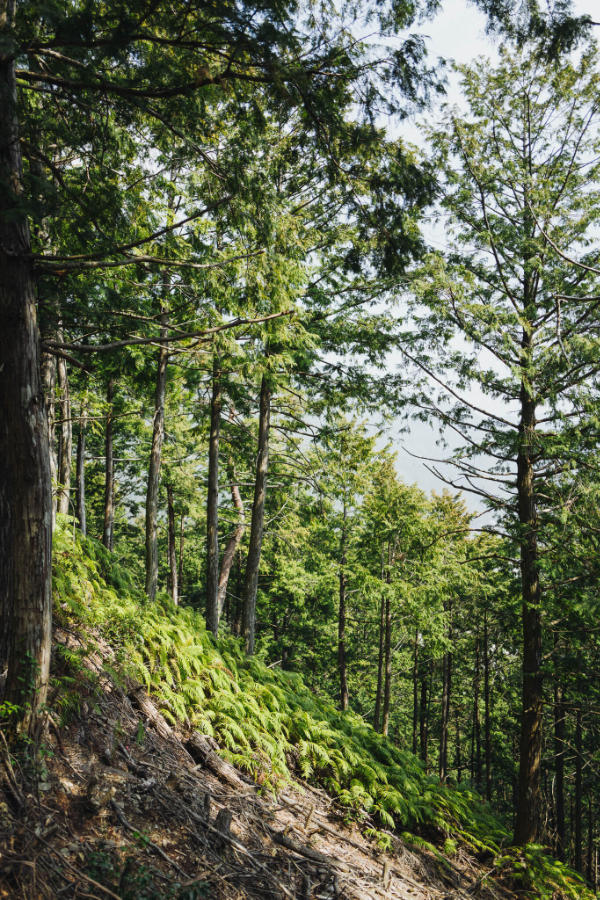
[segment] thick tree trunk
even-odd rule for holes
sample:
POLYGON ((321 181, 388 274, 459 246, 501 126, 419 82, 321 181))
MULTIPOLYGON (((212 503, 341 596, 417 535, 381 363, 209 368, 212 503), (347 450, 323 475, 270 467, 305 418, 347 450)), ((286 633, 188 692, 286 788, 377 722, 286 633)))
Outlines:
MULTIPOLYGON (((169 355, 166 343, 161 343, 158 353, 151 451, 149 462, 146 498, 145 523, 145 592, 152 601, 156 595, 158 584, 158 540, 157 527, 160 475, 165 427, 165 400, 169 355)), ((165 341, 168 334, 168 313, 162 308, 161 313, 160 340, 165 341)), ((165 278, 162 285, 165 292, 168 286, 165 278)))
MULTIPOLYGON (((520 443, 517 464, 518 515, 521 528, 520 554, 521 560, 523 655, 522 709, 517 810, 514 839, 516 845, 538 842, 541 836, 542 806, 541 781, 541 759, 543 708, 541 600, 541 589, 538 570, 537 517, 534 482, 535 404, 531 396, 531 389, 523 382, 521 386, 520 400, 521 404, 520 443)), ((532 344, 528 334, 524 334, 523 341, 524 352, 529 353, 532 344)))
POLYGON ((113 439, 113 411, 114 389, 114 380, 111 376, 108 382, 107 389, 107 411, 105 431, 105 480, 104 503, 104 518, 102 544, 112 552, 114 535, 114 462, 113 439))
POLYGON ((213 361, 211 411, 208 463, 207 529, 207 576, 206 599, 206 628, 216 637, 218 632, 220 613, 218 596, 219 590, 219 553, 218 530, 219 470, 219 450, 222 392, 218 360, 215 353, 213 361))
POLYGON ((166 485, 167 497, 168 537, 168 589, 173 603, 177 606, 179 597, 178 592, 178 575, 176 554, 175 531, 175 519, 173 493, 172 485, 170 483, 166 485))
POLYGON ((349 696, 348 692, 346 654, 346 565, 347 561, 346 550, 346 536, 347 514, 346 503, 344 499, 342 515, 342 528, 340 548, 339 589, 338 624, 338 666, 340 693, 340 708, 343 712, 348 709, 349 696))
POLYGON ((0 617, 0 671, 7 667, 4 700, 20 707, 18 726, 33 733, 37 724, 37 715, 46 698, 51 646, 51 552, 52 504, 47 421, 40 374, 39 336, 36 319, 36 298, 28 223, 20 205, 22 201, 21 166, 14 59, 17 44, 13 39, 14 1, 5 2, 0 7, 0 319, 0 617))
POLYGON ((483 643, 484 665, 484 731, 485 753, 486 789, 486 799, 490 802, 492 791, 491 754, 491 708, 490 685, 489 658, 489 644, 487 611, 484 611, 484 624, 483 643))
POLYGON ((235 468, 230 460, 228 472, 231 483, 231 493, 234 506, 238 514, 238 521, 234 531, 228 540, 224 551, 220 569, 218 587, 218 601, 219 621, 222 615, 227 595, 227 588, 231 571, 237 550, 241 541, 246 527, 245 512, 242 499, 235 476, 235 468))
MULTIPOLYGON (((65 515, 69 513, 70 509, 71 469, 72 459, 72 421, 68 374, 66 360, 60 357, 57 361, 57 382, 59 398, 60 420, 57 481, 58 479, 57 512, 65 515)), ((59 328, 59 340, 64 340, 62 328, 59 328)))
POLYGON ((271 396, 271 386, 268 378, 265 374, 262 379, 260 395, 259 427, 258 446, 254 498, 253 502, 249 546, 244 583, 242 630, 248 654, 254 654, 255 638, 256 598, 263 532, 269 456, 269 439, 271 396))
POLYGON ((418 689, 419 671, 419 655, 418 638, 419 634, 418 629, 415 629, 413 652, 413 709, 412 732, 412 752, 416 757, 418 750, 418 733, 419 711, 419 693, 418 689))
POLYGON ((76 512, 77 518, 81 532, 85 536, 87 532, 86 510, 85 499, 85 450, 87 419, 87 412, 83 407, 80 414, 77 445, 76 466, 76 480, 77 502, 76 512))

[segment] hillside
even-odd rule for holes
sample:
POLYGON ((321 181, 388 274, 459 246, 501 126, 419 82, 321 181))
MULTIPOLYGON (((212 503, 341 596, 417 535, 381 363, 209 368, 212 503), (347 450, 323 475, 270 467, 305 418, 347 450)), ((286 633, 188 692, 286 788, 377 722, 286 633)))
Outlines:
POLYGON ((245 657, 233 639, 213 641, 195 611, 173 607, 166 598, 150 604, 105 549, 63 522, 55 534, 55 638, 47 733, 40 738, 38 759, 27 744, 11 755, 3 741, 0 837, 0 897, 15 897, 222 898, 246 897, 361 898, 509 898, 525 891, 532 897, 592 897, 577 876, 534 846, 525 855, 508 850, 509 832, 474 792, 444 785, 426 775, 416 757, 401 751, 354 714, 338 712, 326 698, 314 696, 298 677, 245 657))

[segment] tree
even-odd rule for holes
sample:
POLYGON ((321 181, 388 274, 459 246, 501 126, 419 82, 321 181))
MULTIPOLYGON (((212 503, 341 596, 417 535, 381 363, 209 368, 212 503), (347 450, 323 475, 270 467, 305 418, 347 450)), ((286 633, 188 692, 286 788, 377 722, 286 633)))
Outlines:
POLYGON ((544 615, 540 548, 544 548, 552 505, 552 485, 567 469, 576 469, 596 435, 595 420, 599 367, 598 279, 594 271, 568 263, 565 254, 587 264, 598 255, 586 251, 599 215, 597 112, 598 79, 594 52, 588 50, 577 63, 546 64, 528 49, 504 48, 499 67, 493 72, 486 61, 461 70, 470 115, 448 114, 443 131, 432 134, 446 183, 442 202, 454 249, 445 260, 435 254, 416 294, 427 311, 415 310, 421 331, 408 355, 439 388, 439 397, 421 395, 416 402, 460 434, 460 443, 450 461, 459 474, 442 478, 483 498, 496 513, 519 552, 522 601, 522 714, 519 785, 515 840, 519 844, 540 839, 542 815, 541 774, 543 699, 542 663, 544 615), (473 385, 488 399, 482 403, 464 392, 473 385))

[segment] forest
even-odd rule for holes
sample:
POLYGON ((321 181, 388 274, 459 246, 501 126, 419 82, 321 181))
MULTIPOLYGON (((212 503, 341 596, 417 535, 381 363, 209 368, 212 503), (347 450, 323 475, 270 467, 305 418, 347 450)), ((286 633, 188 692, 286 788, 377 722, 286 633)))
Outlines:
MULTIPOLYGON (((427 55, 427 27, 446 0, 362 0, 348 5, 277 0, 68 0, 0 0, 0 788, 24 815, 28 785, 41 784, 48 730, 74 720, 90 687, 82 675, 92 639, 110 644, 116 678, 143 684, 168 731, 186 723, 219 746, 220 759, 273 790, 293 772, 327 790, 389 852, 392 833, 422 847, 443 833, 447 855, 461 843, 512 868, 513 886, 532 897, 592 897, 599 888, 600 812, 600 69, 593 16, 577 15, 568 0, 472 0, 486 18, 489 55, 460 66, 427 55), (440 486, 431 492, 402 478, 403 437, 427 432, 435 436, 417 454, 440 486), (72 629, 89 637, 78 657, 67 639, 72 629), (450 78, 460 86, 459 102, 443 101, 450 78)), ((10 839, 0 830, 0 897, 57 896, 14 880, 15 855, 3 879, 2 854, 10 839)), ((219 894, 115 893, 115 885, 100 896, 227 896, 219 894)))

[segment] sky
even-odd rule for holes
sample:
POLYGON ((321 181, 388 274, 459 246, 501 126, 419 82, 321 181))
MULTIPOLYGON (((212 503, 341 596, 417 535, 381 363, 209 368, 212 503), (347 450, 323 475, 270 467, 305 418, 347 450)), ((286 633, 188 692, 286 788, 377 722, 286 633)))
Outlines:
MULTIPOLYGON (((477 57, 483 55, 493 58, 496 54, 496 41, 485 34, 486 17, 465 0, 444 0, 441 13, 432 21, 425 24, 421 30, 427 37, 428 54, 432 62, 438 57, 461 64, 470 62, 477 57)), ((394 447, 398 452, 398 468, 400 476, 407 482, 415 482, 426 491, 441 491, 446 486, 425 468, 425 463, 410 455, 437 457, 444 456, 444 451, 435 445, 438 434, 437 427, 418 422, 410 422, 406 433, 401 433, 400 426, 391 429, 390 434, 394 447)), ((423 146, 418 120, 404 123, 400 131, 400 136, 413 143, 423 146)), ((460 90, 457 76, 450 72, 446 96, 440 101, 460 105, 460 90)), ((588 14, 593 16, 599 0, 574 0, 573 9, 576 15, 588 14)), ((480 501, 474 495, 464 494, 469 509, 481 510, 480 501)), ((438 249, 444 249, 441 245, 442 235, 431 232, 427 236, 438 249)), ((435 106, 427 112, 426 119, 436 121, 437 113, 435 106)), ((402 364, 397 357, 389 361, 392 367, 402 364)))

